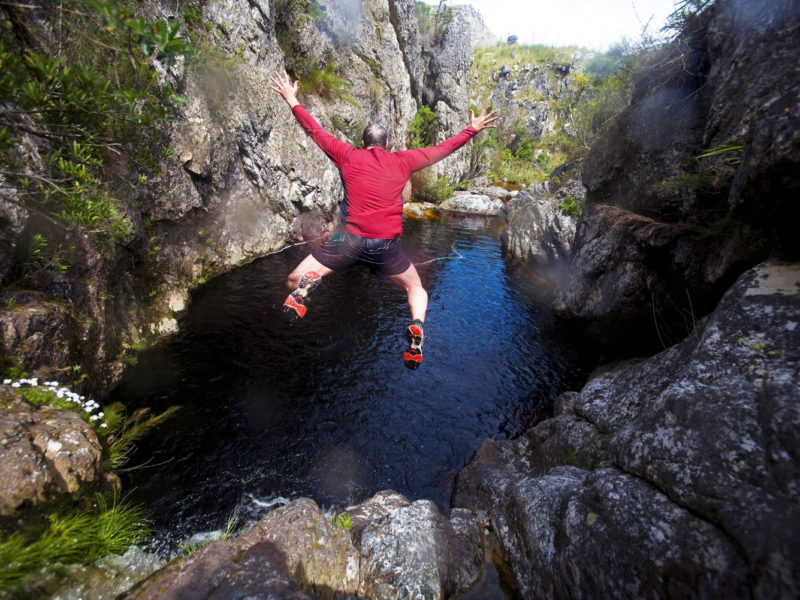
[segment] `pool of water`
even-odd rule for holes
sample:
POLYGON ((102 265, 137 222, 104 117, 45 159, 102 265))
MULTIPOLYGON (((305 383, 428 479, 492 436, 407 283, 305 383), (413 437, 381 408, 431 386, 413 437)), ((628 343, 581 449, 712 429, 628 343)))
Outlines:
POLYGON ((307 495, 324 507, 341 507, 364 500, 382 489, 395 489, 411 499, 427 498, 447 508, 455 475, 485 438, 510 438, 549 414, 554 396, 567 389, 576 389, 584 379, 580 353, 564 325, 553 316, 540 279, 524 268, 503 259, 498 234, 502 219, 454 217, 406 223, 403 245, 419 271, 430 297, 423 364, 417 371, 406 370, 402 359, 409 316, 404 292, 360 267, 330 276, 314 292, 307 316, 295 327, 285 325, 280 315, 286 275, 308 251, 308 246, 300 245, 261 259, 209 282, 194 293, 179 334, 169 345, 143 353, 113 397, 134 408, 146 406, 158 411, 177 404, 184 408, 140 443, 129 461, 124 487, 153 514, 161 540, 178 540, 194 532, 222 527, 234 511, 253 519, 284 500, 307 495))

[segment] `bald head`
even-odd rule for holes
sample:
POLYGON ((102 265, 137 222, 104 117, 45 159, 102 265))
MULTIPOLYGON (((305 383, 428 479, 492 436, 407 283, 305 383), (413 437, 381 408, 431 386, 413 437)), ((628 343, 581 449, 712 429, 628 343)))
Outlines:
POLYGON ((364 148, 374 147, 386 148, 388 144, 388 135, 386 129, 382 126, 376 123, 374 123, 367 126, 364 131, 362 137, 362 144, 364 148))

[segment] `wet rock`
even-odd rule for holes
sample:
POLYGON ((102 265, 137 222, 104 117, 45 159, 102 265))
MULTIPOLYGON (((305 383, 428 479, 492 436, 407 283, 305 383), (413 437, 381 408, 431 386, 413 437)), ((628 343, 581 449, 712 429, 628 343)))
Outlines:
POLYGON ((443 202, 439 205, 439 209, 445 211, 492 216, 503 215, 505 206, 501 200, 493 200, 486 195, 470 194, 455 196, 443 202))
POLYGON ((403 205, 403 213, 405 216, 409 216, 413 218, 424 218, 430 216, 431 213, 439 208, 436 204, 428 202, 410 202, 403 205))
POLYGON ((800 544, 793 533, 800 527, 800 470, 796 456, 800 443, 800 392, 795 384, 800 373, 800 265, 767 263, 745 273, 689 339, 650 358, 627 361, 595 375, 579 393, 568 393, 558 398, 555 417, 528 431, 516 441, 487 441, 457 478, 454 505, 487 510, 521 596, 543 589, 556 596, 715 597, 746 598, 795 597, 800 591, 800 544))
POLYGON ((31 507, 43 508, 66 497, 77 499, 81 494, 101 484, 103 480, 101 468, 101 446, 92 428, 76 414, 49 408, 34 409, 15 396, 11 387, 0 386, 4 406, 0 413, 0 471, 3 475, 0 485, 0 517, 19 518, 21 510, 31 507))

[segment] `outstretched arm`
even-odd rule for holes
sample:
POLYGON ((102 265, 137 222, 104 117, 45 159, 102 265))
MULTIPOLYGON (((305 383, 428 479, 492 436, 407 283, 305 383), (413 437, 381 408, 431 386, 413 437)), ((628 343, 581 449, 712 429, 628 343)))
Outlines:
POLYGON ((273 73, 270 78, 270 89, 280 94, 288 104, 290 108, 294 108, 299 103, 296 97, 299 81, 295 80, 293 84, 288 74, 284 71, 282 75, 277 72, 273 73))
POLYGON ((470 110, 470 125, 479 132, 486 128, 494 128, 496 127, 495 123, 500 117, 496 115, 495 109, 490 112, 490 107, 486 106, 479 116, 475 118, 474 111, 470 110))
POLYGON ((274 72, 270 78, 270 88, 280 94, 290 107, 294 116, 303 129, 309 134, 317 145, 324 151, 337 167, 341 167, 350 151, 352 151, 354 147, 338 139, 322 128, 316 120, 305 109, 298 101, 296 96, 299 83, 296 79, 293 83, 286 71, 282 73, 274 72))

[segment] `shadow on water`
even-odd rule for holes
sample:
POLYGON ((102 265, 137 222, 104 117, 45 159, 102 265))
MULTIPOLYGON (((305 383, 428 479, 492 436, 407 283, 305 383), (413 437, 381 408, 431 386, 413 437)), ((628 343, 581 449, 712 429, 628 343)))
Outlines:
POLYGON ((382 489, 394 489, 412 499, 427 498, 447 508, 455 475, 486 437, 511 438, 549 413, 555 395, 578 386, 583 378, 578 350, 552 313, 536 279, 503 260, 497 235, 498 220, 452 218, 407 223, 402 245, 416 265, 430 296, 423 364, 418 371, 407 371, 402 362, 408 314, 404 292, 358 267, 328 277, 314 293, 307 317, 295 327, 287 327, 280 318, 285 276, 309 250, 303 245, 263 258, 210 282, 195 293, 178 335, 169 345, 142 354, 113 397, 134 408, 148 405, 156 411, 180 403, 182 411, 140 443, 129 465, 149 464, 128 474, 126 484, 134 499, 151 509, 164 541, 222 525, 234 510, 254 518, 281 499, 310 496, 323 506, 343 506, 363 500, 382 489))

